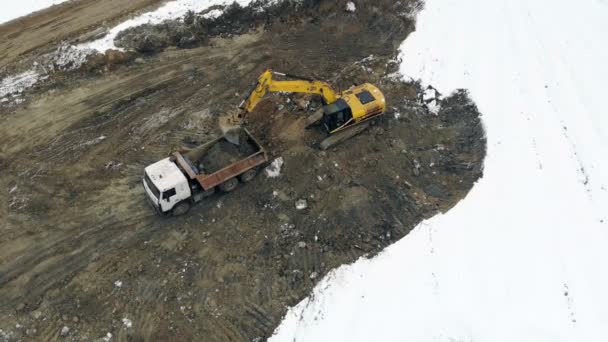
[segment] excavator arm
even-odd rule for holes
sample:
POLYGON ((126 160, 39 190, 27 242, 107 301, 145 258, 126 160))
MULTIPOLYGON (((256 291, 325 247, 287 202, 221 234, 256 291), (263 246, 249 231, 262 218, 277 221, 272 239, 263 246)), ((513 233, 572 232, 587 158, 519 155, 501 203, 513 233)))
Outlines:
POLYGON ((321 95, 327 104, 335 102, 338 98, 338 94, 334 91, 330 85, 325 82, 313 80, 287 74, 275 72, 269 69, 261 75, 252 90, 242 102, 239 107, 242 111, 241 115, 251 112, 264 97, 269 92, 286 92, 299 93, 316 94, 321 95), (276 80, 272 77, 276 75, 287 78, 291 78, 294 80, 276 80))

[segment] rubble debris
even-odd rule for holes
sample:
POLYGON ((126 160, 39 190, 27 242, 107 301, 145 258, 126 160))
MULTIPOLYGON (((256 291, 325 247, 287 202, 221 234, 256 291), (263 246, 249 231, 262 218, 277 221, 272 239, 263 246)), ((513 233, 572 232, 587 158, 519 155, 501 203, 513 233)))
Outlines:
POLYGON ((281 175, 281 169, 284 163, 283 159, 282 157, 278 157, 271 162, 270 165, 265 168, 265 173, 268 178, 275 178, 281 175))
POLYGON ((301 199, 297 201, 296 200, 295 207, 298 210, 303 210, 307 208, 308 206, 308 204, 306 200, 305 199, 301 199))
POLYGON ((123 325, 127 328, 131 328, 132 326, 132 322, 131 320, 127 318, 123 318, 122 321, 123 325))

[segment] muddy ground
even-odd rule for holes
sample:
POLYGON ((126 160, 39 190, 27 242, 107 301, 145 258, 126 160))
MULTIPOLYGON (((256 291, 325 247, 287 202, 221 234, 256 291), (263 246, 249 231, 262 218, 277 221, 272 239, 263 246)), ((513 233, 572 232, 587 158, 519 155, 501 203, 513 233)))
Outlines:
MULTIPOLYGON (((0 184, 6 195, 1 197, 0 272, 0 339, 12 340, 223 341, 262 341, 272 334, 288 307, 298 303, 329 270, 365 255, 373 255, 408 233, 421 220, 448 209, 464 197, 481 174, 486 142, 477 110, 464 91, 445 97, 439 114, 430 113, 420 98, 423 88, 395 77, 397 48, 414 29, 413 2, 356 1, 356 13, 344 12, 345 1, 304 1, 300 5, 275 8, 271 15, 245 19, 219 18, 229 28, 194 41, 189 35, 187 47, 172 39, 156 52, 136 52, 120 64, 106 65, 97 61, 77 71, 54 74, 45 84, 26 92, 24 104, 0 107, 0 184), (331 150, 322 153, 316 146, 326 135, 318 128, 304 130, 302 120, 318 106, 319 99, 310 96, 274 95, 263 101, 247 120, 246 127, 257 136, 273 158, 280 157, 285 161, 279 178, 259 177, 229 194, 216 194, 180 218, 160 218, 147 206, 140 180, 144 167, 184 145, 206 141, 219 135, 218 117, 234 109, 257 76, 266 68, 323 79, 343 89, 354 83, 373 82, 386 94, 389 111, 374 127, 331 150), (307 209, 297 210, 294 204, 306 199, 307 209)), ((37 40, 23 58, 34 59, 58 38, 31 19, 23 24, 37 40)), ((111 1, 76 1, 82 6, 53 9, 53 18, 99 16, 99 5, 111 1)), ((8 70, 21 61, 13 52, 0 56, 0 63, 8 70)), ((87 35, 89 31, 77 25, 63 33, 67 37, 87 35)), ((7 38, 12 46, 29 43, 22 34, 7 38)), ((0 26, 0 35, 6 36, 10 26, 0 26)))

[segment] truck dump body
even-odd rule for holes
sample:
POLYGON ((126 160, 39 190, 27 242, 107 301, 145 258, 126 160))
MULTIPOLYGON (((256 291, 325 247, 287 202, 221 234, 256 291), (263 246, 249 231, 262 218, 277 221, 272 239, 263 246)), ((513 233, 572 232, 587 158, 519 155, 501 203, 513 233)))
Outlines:
POLYGON ((221 137, 215 140, 191 150, 184 154, 177 152, 174 153, 176 163, 182 168, 191 180, 196 180, 205 191, 209 190, 222 183, 264 163, 268 160, 266 152, 255 139, 246 129, 242 129, 239 135, 239 145, 231 144, 225 137, 221 137))
POLYGON ((228 166, 257 152, 256 146, 247 139, 245 142, 239 145, 235 145, 226 140, 222 139, 209 148, 207 152, 202 157, 198 162, 199 172, 201 173, 210 174, 218 171, 228 166))

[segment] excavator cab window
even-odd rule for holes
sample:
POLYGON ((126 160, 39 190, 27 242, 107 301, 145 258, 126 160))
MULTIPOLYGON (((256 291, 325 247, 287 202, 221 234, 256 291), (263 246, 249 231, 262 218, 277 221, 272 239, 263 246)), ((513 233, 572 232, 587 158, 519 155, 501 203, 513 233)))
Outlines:
POLYGON ((340 99, 335 102, 324 107, 324 124, 328 131, 332 131, 342 126, 352 118, 352 112, 350 108, 344 99, 340 99))
POLYGON ((356 95, 360 102, 365 105, 366 104, 372 102, 373 102, 376 100, 373 96, 369 91, 365 90, 357 94, 356 95))

